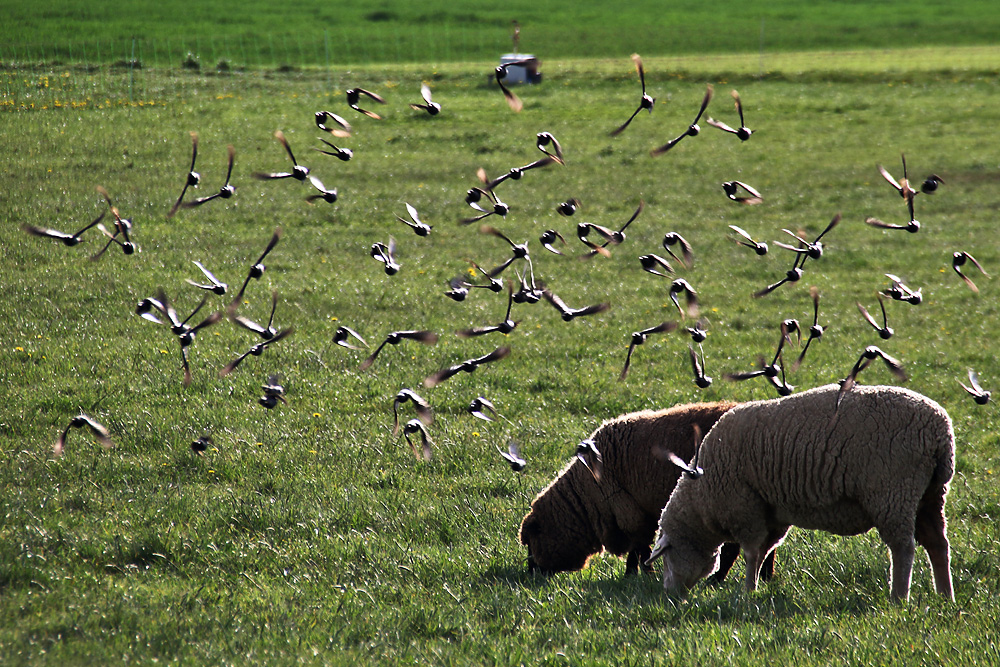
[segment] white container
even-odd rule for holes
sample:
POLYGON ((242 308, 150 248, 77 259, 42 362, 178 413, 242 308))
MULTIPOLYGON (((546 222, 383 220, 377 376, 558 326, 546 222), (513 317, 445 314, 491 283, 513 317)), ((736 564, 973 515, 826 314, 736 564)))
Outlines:
POLYGON ((506 76, 503 80, 504 84, 527 83, 537 83, 541 81, 541 75, 538 71, 540 64, 533 54, 523 54, 509 53, 501 56, 500 63, 502 65, 522 61, 530 61, 524 65, 515 65, 507 67, 506 72, 506 76))

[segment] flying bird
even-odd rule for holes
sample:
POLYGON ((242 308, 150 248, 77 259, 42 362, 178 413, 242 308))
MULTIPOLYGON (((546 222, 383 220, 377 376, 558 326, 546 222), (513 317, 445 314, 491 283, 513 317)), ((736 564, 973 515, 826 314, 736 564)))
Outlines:
POLYGON ((611 136, 616 136, 624 131, 632 121, 645 108, 651 115, 656 99, 647 94, 644 75, 644 69, 642 60, 638 53, 633 53, 631 57, 639 76, 641 85, 641 96, 639 105, 630 117, 620 126, 610 133, 611 136))
POLYGON ((525 67, 534 59, 529 58, 502 64, 494 69, 494 73, 495 79, 501 90, 510 108, 515 112, 520 112, 523 107, 523 102, 511 91, 503 84, 503 80, 507 75, 507 71, 508 67, 516 66, 525 67))
POLYGON ((563 152, 560 144, 554 135, 546 131, 536 133, 536 146, 542 153, 551 158, 556 162, 562 165, 565 164, 563 157, 563 152))
POLYGON ((716 120, 710 117, 706 119, 707 124, 729 133, 734 134, 742 141, 747 141, 750 137, 753 131, 746 127, 744 119, 743 108, 739 94, 736 90, 732 90, 731 95, 734 99, 736 109, 740 119, 740 127, 735 129, 724 123, 716 120))
POLYGON ((657 325, 638 331, 632 333, 625 363, 619 377, 620 381, 625 379, 628 373, 633 352, 637 346, 644 344, 649 336, 654 334, 671 332, 678 328, 677 323, 670 321, 665 321, 657 325))
POLYGON ((351 350, 359 350, 369 347, 368 343, 355 331, 349 327, 341 325, 337 328, 331 342, 351 350), (356 346, 350 342, 351 338, 355 339, 361 343, 363 347, 356 346))
POLYGON ((209 447, 214 446, 214 440, 212 436, 208 434, 205 434, 192 441, 191 448, 194 453, 199 456, 203 456, 204 453, 209 447))
POLYGON ((520 180, 527 171, 534 169, 548 166, 555 163, 563 164, 561 158, 557 158, 547 153, 545 157, 541 158, 523 166, 510 168, 506 173, 492 180, 488 178, 485 169, 481 168, 477 169, 477 175, 484 184, 486 190, 492 191, 499 185, 507 180, 520 180))
POLYGON ((567 244, 565 238, 557 231, 552 229, 548 229, 538 238, 543 247, 550 252, 559 255, 563 255, 563 253, 552 245, 557 240, 561 241, 563 245, 567 244))
POLYGON ((467 283, 467 287, 472 287, 488 289, 496 293, 501 293, 504 289, 504 284, 502 280, 498 279, 494 276, 492 271, 488 272, 475 262, 470 260, 466 260, 472 268, 472 272, 477 272, 481 274, 488 280, 488 284, 479 284, 467 283))
POLYGON ((200 175, 194 171, 198 147, 198 134, 192 131, 190 134, 193 146, 192 149, 192 155, 190 167, 182 191, 180 195, 171 209, 167 214, 167 218, 171 218, 177 211, 180 207, 184 196, 189 187, 197 188, 200 182, 200 175))
POLYGON ((581 205, 579 200, 575 198, 571 198, 558 204, 556 209, 559 214, 568 217, 574 215, 580 206, 581 205))
POLYGON ((192 261, 201 271, 209 282, 208 284, 198 283, 189 279, 185 279, 187 283, 200 289, 206 290, 218 295, 224 295, 228 289, 228 285, 217 279, 214 274, 207 269, 198 261, 192 261))
POLYGON ((883 229, 898 230, 904 230, 911 233, 917 233, 920 228, 920 223, 912 218, 904 225, 900 225, 884 222, 877 218, 869 216, 865 218, 864 222, 870 226, 883 229))
POLYGON ((393 408, 394 422, 392 436, 397 437, 399 429, 399 406, 407 402, 412 403, 419 419, 425 424, 430 425, 433 421, 433 413, 429 403, 422 397, 411 389, 405 388, 399 391, 396 395, 393 402, 393 408))
POLYGON ((230 362, 220 371, 219 376, 224 377, 237 368, 243 360, 250 356, 261 356, 269 346, 282 340, 286 337, 294 332, 294 327, 289 327, 278 332, 271 338, 255 344, 245 353, 234 359, 230 362))
POLYGON ((484 397, 480 396, 472 401, 467 408, 469 413, 476 418, 489 422, 494 420, 499 414, 493 403, 484 397))
POLYGON ((458 330, 457 335, 461 338, 466 338, 484 335, 495 332, 498 332, 506 335, 510 333, 516 328, 520 321, 515 321, 511 319, 511 312, 513 301, 513 292, 512 287, 508 284, 508 301, 507 308, 504 320, 495 325, 458 330))
POLYGON ((521 457, 517 443, 512 439, 508 444, 508 448, 507 452, 502 451, 497 446, 497 450, 502 458, 507 461, 511 468, 515 472, 519 472, 523 471, 527 464, 526 460, 521 457))
POLYGON ((747 205, 754 205, 762 203, 763 199, 761 194, 755 188, 743 182, 734 180, 721 183, 722 187, 728 198, 735 202, 747 205), (744 195, 738 194, 741 189, 747 194, 744 195))
POLYGON ((274 317, 278 300, 278 291, 272 290, 272 306, 267 324, 263 326, 243 316, 236 313, 236 308, 237 304, 233 304, 228 308, 230 319, 239 326, 255 334, 263 340, 270 340, 279 332, 273 324, 274 317))
POLYGON ((911 187, 908 180, 905 155, 902 153, 903 178, 897 180, 880 164, 876 165, 878 170, 885 180, 896 190, 906 203, 909 215, 909 222, 905 225, 894 225, 883 222, 876 218, 870 217, 865 220, 866 224, 885 229, 904 229, 912 234, 920 230, 920 223, 915 220, 914 207, 914 199, 918 192, 911 187))
POLYGON ((364 371, 372 365, 379 354, 386 345, 397 345, 403 340, 415 340, 424 344, 433 345, 438 341, 438 334, 425 330, 404 330, 391 332, 379 345, 370 356, 363 361, 358 370, 364 371))
POLYGON ((203 298, 197 307, 182 321, 180 322, 161 289, 159 297, 164 306, 171 323, 171 329, 178 339, 182 359, 183 379, 183 387, 191 386, 192 377, 188 350, 199 330, 214 324, 221 320, 223 316, 222 311, 216 311, 210 314, 197 325, 192 326, 187 323, 197 314, 207 301, 207 297, 203 298))
POLYGON ((887 340, 893 336, 894 331, 887 323, 887 316, 883 297, 880 293, 877 294, 882 316, 882 323, 880 326, 876 321, 860 303, 856 301, 856 305, 863 318, 877 331, 881 339, 887 340))
POLYGON ((707 337, 708 333, 706 329, 708 325, 707 320, 699 319, 694 326, 685 327, 685 330, 690 336, 695 343, 702 343, 707 337))
POLYGON ((667 458, 684 472, 685 476, 691 479, 697 479, 703 476, 704 470, 698 465, 699 461, 702 438, 701 427, 697 424, 693 424, 693 432, 695 443, 695 451, 694 456, 690 464, 686 462, 674 452, 667 450, 666 453, 667 458))
POLYGON ((606 302, 574 309, 567 306, 556 294, 546 288, 541 290, 543 298, 559 311, 563 320, 567 322, 571 321, 577 317, 587 316, 604 312, 610 309, 610 303, 606 302))
POLYGON ((132 255, 139 249, 132 242, 129 236, 132 226, 131 220, 122 218, 118 209, 113 203, 108 191, 99 184, 96 189, 106 201, 114 219, 115 233, 110 233, 100 222, 96 223, 97 228, 110 239, 105 246, 91 257, 91 260, 98 260, 113 242, 117 242, 125 255, 132 255), (119 240, 117 236, 122 236, 124 241, 119 240))
POLYGON ((266 256, 270 253, 280 240, 282 235, 282 229, 277 227, 265 249, 255 262, 249 269, 247 277, 233 301, 234 304, 238 303, 242 298, 248 284, 251 279, 259 280, 267 268, 263 263, 266 256))
POLYGON ((351 137, 351 126, 347 121, 338 115, 328 111, 319 111, 314 114, 316 124, 318 128, 340 138, 351 137))
POLYGON ((990 401, 991 392, 983 389, 980 384, 978 376, 974 370, 970 369, 968 371, 969 382, 971 386, 967 386, 960 381, 960 384, 966 392, 968 392, 975 402, 980 405, 983 405, 990 401))
POLYGON ((417 236, 424 237, 428 236, 432 232, 432 227, 422 221, 416 209, 408 203, 404 202, 410 220, 405 219, 397 214, 396 219, 410 227, 417 236))
POLYGON ((901 278, 893 274, 883 274, 893 282, 892 286, 880 292, 882 295, 898 301, 903 301, 912 305, 919 305, 922 301, 922 288, 914 291, 903 282, 901 278))
POLYGON ((542 298, 542 294, 534 280, 533 272, 530 273, 526 271, 523 275, 514 270, 517 276, 520 284, 518 291, 514 292, 511 299, 516 303, 527 303, 532 304, 536 303, 542 298))
POLYGON ((791 367, 793 371, 797 370, 801 364, 810 345, 813 341, 820 339, 825 331, 824 327, 818 323, 819 292, 817 287, 814 285, 810 287, 810 294, 813 302, 814 312, 814 319, 812 324, 809 329, 809 337, 799 356, 791 367))
POLYGON ((319 193, 306 197, 306 201, 311 204, 317 200, 321 199, 327 203, 335 203, 338 198, 338 193, 336 188, 331 190, 326 188, 322 181, 311 173, 308 177, 310 183, 319 193))
POLYGON ((61 240, 63 244, 69 247, 78 245, 82 240, 81 235, 85 232, 99 224, 103 220, 108 211, 102 211, 102 213, 93 221, 71 235, 57 230, 25 224, 21 228, 26 232, 34 236, 61 240))
POLYGON ((693 267, 693 250, 691 245, 683 236, 676 232, 667 232, 662 241, 662 245, 668 254, 677 261, 683 263, 685 267, 689 269, 693 267), (678 258, 670 248, 675 245, 679 246, 681 253, 681 258, 678 258))
POLYGON ((783 278, 754 293, 753 298, 759 298, 764 296, 786 283, 793 283, 799 281, 802 277, 804 272, 800 265, 800 260, 804 263, 805 254, 796 254, 793 264, 793 267, 788 270, 783 278))
POLYGON ((505 218, 509 211, 509 206, 498 198, 492 190, 485 190, 481 188, 475 187, 468 190, 465 200, 468 205, 482 214, 480 215, 461 219, 459 224, 469 224, 481 220, 490 215, 498 215, 505 218), (491 205, 490 209, 485 208, 478 203, 484 199, 491 205))
POLYGON ((686 315, 694 318, 698 318, 699 306, 696 292, 689 282, 682 278, 673 281, 669 289, 669 297, 680 313, 682 318, 686 315), (686 304, 686 309, 680 306, 678 295, 684 293, 686 304))
POLYGON ((371 247, 370 253, 372 257, 383 264, 385 273, 390 276, 395 275, 399 271, 401 267, 396 258, 396 243, 394 237, 390 236, 389 243, 376 242, 371 247))
POLYGON ((867 346, 845 379, 841 383, 836 402, 838 408, 845 394, 854 386, 858 373, 866 368, 876 359, 881 358, 890 372, 900 381, 905 381, 907 377, 899 361, 886 353, 876 346, 867 346))
POLYGON ((935 193, 940 185, 945 183, 943 179, 935 174, 930 174, 923 182, 920 189, 922 193, 929 195, 935 193))
POLYGON ((668 278, 676 272, 666 259, 654 254, 647 254, 638 257, 643 270, 654 275, 668 278))
POLYGON ((470 283, 461 276, 456 276, 449 281, 449 289, 444 294, 455 301, 460 302, 465 300, 469 293, 470 283))
POLYGON ((350 161, 353 157, 353 152, 349 149, 339 147, 330 142, 323 139, 319 140, 329 148, 329 150, 313 147, 313 150, 329 156, 335 157, 342 161, 350 161))
POLYGON ((425 387, 431 388, 461 372, 471 373, 475 371, 479 366, 497 361, 502 359, 509 355, 511 350, 509 347, 498 347, 493 351, 483 356, 466 360, 441 370, 425 378, 423 383, 425 387))
POLYGON ((511 257, 488 273, 492 279, 499 275, 514 261, 518 259, 523 259, 530 265, 531 261, 527 242, 518 244, 513 241, 501 231, 489 225, 482 225, 479 229, 480 233, 491 235, 503 240, 511 247, 512 253, 511 257))
POLYGON ((166 315, 166 310, 163 304, 159 300, 152 298, 144 298, 138 302, 135 311, 136 314, 147 320, 157 324, 162 324, 162 321, 152 312, 154 309, 162 314, 166 315))
POLYGON ((684 132, 674 139, 659 147, 652 150, 651 155, 655 157, 668 151, 686 136, 697 136, 700 132, 700 128, 698 122, 705 111, 712 98, 714 89, 712 85, 708 84, 700 109, 694 120, 689 127, 684 132))
POLYGON ((113 445, 109 432, 104 426, 84 413, 81 413, 71 419, 68 424, 58 437, 53 447, 53 455, 58 458, 63 454, 68 433, 73 428, 81 428, 85 427, 89 429, 94 437, 107 449, 111 448, 113 445))
POLYGON ((303 182, 307 179, 309 172, 308 168, 299 164, 296 159, 285 136, 281 130, 277 130, 273 135, 283 146, 293 164, 293 168, 291 172, 272 172, 268 173, 260 172, 255 172, 254 177, 260 180, 270 180, 290 178, 303 182))
POLYGON ((359 106, 360 99, 362 95, 366 96, 377 103, 386 104, 386 101, 380 96, 367 90, 359 88, 353 88, 346 91, 346 95, 348 104, 351 108, 369 117, 377 120, 381 120, 381 116, 369 110, 363 109, 359 106))
POLYGON ((235 150, 232 145, 227 145, 228 161, 227 174, 225 182, 218 192, 204 197, 198 198, 192 201, 182 203, 182 208, 194 208, 217 198, 228 199, 233 197, 235 193, 235 187, 230 184, 230 181, 234 165, 235 150))
POLYGON ((733 239, 738 244, 753 249, 758 256, 766 255, 768 251, 768 246, 766 242, 759 242, 753 239, 748 232, 735 225, 729 225, 730 229, 737 233, 741 238, 733 239))
POLYGON ((605 248, 609 245, 617 245, 623 243, 626 237, 625 231, 638 217, 642 212, 644 208, 644 201, 640 200, 640 203, 629 219, 618 230, 614 230, 592 223, 580 223, 577 228, 578 237, 587 245, 592 247, 592 251, 584 257, 592 257, 600 252, 594 244, 588 242, 586 238, 592 230, 600 236, 605 239, 605 243, 600 247, 605 248))
POLYGON ((421 110, 426 111, 429 115, 434 116, 439 114, 441 110, 441 105, 433 101, 430 88, 423 82, 421 85, 421 95, 424 101, 424 104, 412 103, 411 102, 410 107, 415 110, 421 110))
POLYGON ((269 410, 275 407, 278 401, 287 405, 287 401, 284 396, 285 394, 285 389, 281 382, 280 374, 270 374, 262 388, 264 395, 258 399, 258 403, 269 410))
POLYGON ((787 229, 781 230, 799 242, 798 246, 793 246, 779 242, 775 242, 775 245, 798 254, 801 261, 797 266, 803 266, 806 258, 816 260, 823 256, 823 246, 821 239, 829 232, 838 225, 841 219, 841 215, 837 213, 825 229, 811 242, 806 240, 799 235, 787 229))
POLYGON ((703 349, 700 345, 701 353, 701 358, 695 351, 693 346, 689 345, 689 356, 691 361, 695 384, 700 388, 704 389, 708 387, 712 384, 712 378, 706 375, 704 370, 705 366, 705 357, 703 349))
POLYGON ((432 443, 425 425, 418 419, 412 419, 406 423, 403 429, 404 436, 411 448, 416 458, 423 461, 428 462, 432 459, 432 443), (420 447, 419 451, 415 443, 411 440, 411 436, 415 437, 419 433, 420 441, 420 447))
POLYGON ((953 252, 952 264, 952 268, 958 276, 962 278, 967 285, 974 293, 979 294, 978 288, 972 280, 962 272, 961 268, 968 262, 971 262, 985 277, 989 277, 978 261, 969 253, 963 251, 953 252))

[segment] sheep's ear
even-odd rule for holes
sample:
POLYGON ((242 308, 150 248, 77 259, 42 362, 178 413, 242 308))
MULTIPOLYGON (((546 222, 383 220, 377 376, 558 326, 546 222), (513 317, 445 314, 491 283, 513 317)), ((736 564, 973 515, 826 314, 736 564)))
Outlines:
POLYGON ((700 478, 704 472, 702 468, 697 465, 697 454, 691 465, 690 465, 683 461, 679 456, 672 452, 667 452, 668 456, 671 462, 676 465, 684 471, 685 475, 692 479, 700 478))
POLYGON ((654 546, 649 558, 645 561, 645 565, 650 566, 661 556, 670 545, 669 542, 669 536, 661 533, 654 546))
POLYGON ((520 538, 521 544, 528 546, 528 539, 538 534, 540 531, 537 520, 533 517, 529 514, 522 523, 520 531, 520 538))

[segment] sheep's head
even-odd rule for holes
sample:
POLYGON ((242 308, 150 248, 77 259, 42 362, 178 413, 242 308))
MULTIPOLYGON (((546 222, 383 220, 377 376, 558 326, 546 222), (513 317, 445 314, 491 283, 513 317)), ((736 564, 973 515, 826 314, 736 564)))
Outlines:
POLYGON ((707 551, 699 548, 690 542, 671 540, 669 534, 661 532, 645 565, 650 565, 658 558, 663 557, 663 582, 666 593, 683 597, 697 581, 718 571, 720 551, 718 547, 707 551))
POLYGON ((528 563, 530 571, 537 569, 546 573, 578 570, 584 567, 591 556, 601 550, 602 546, 592 527, 579 512, 570 508, 563 498, 561 503, 552 498, 552 489, 537 499, 523 521, 520 530, 520 540, 528 549, 528 563))

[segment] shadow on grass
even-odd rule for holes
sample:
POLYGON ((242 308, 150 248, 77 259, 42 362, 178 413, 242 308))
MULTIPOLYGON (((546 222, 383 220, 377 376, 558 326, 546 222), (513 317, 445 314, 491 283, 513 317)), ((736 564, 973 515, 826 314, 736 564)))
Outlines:
POLYGON ((525 563, 518 566, 490 566, 472 584, 472 589, 484 589, 500 585, 535 592, 573 589, 575 601, 586 610, 610 605, 623 608, 646 607, 642 614, 648 620, 675 624, 712 622, 723 624, 767 624, 775 621, 800 617, 811 617, 821 614, 857 618, 872 615, 884 607, 880 596, 884 593, 880 587, 846 590, 835 582, 811 582, 803 585, 781 580, 780 575, 751 594, 745 591, 742 573, 731 574, 721 583, 699 582, 686 598, 671 597, 665 593, 658 573, 654 572, 625 577, 605 565, 575 573, 546 574, 529 571, 525 563))

